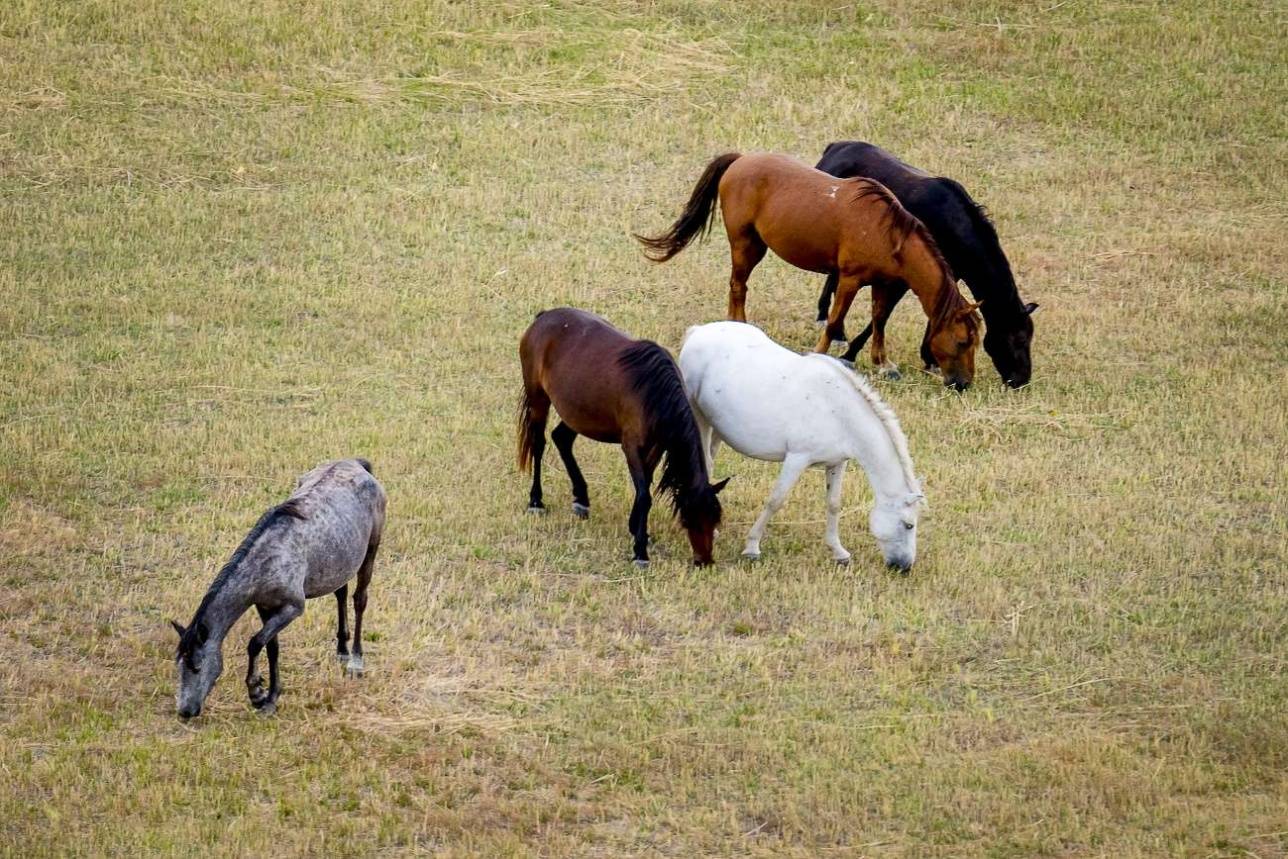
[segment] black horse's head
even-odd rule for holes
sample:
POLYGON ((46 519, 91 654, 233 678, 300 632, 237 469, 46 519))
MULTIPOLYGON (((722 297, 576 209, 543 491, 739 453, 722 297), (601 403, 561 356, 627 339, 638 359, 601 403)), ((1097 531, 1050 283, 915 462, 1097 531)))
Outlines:
POLYGON ((997 369, 1005 384, 1012 388, 1020 388, 1029 383, 1032 371, 1031 356, 1031 344, 1034 328, 1031 316, 1038 307, 1036 303, 1029 303, 1007 324, 1002 324, 997 320, 991 320, 981 344, 997 369))

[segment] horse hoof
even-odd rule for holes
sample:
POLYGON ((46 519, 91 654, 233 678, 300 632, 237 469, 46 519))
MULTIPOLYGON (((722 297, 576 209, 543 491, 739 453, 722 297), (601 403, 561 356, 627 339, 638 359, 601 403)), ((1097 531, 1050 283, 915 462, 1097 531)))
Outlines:
POLYGON ((890 381, 897 381, 901 380, 902 376, 899 370, 893 367, 884 367, 878 370, 877 376, 882 379, 890 381))
POLYGON ((843 557, 834 558, 835 563, 841 567, 848 567, 851 562, 851 555, 847 555, 843 557))
POLYGON ((356 679, 362 677, 364 673, 364 665, 361 659, 350 659, 346 666, 345 671, 347 677, 356 679))
POLYGON ((590 513, 590 509, 588 505, 585 505, 575 502, 571 504, 573 514, 578 518, 584 520, 589 518, 590 513))
POLYGON ((819 329, 825 328, 827 324, 827 319, 817 319, 815 322, 815 327, 819 329))
POLYGON ((760 552, 745 551, 740 554, 742 558, 749 561, 758 561, 761 556, 760 552))
POLYGON ((637 559, 632 560, 634 567, 641 570, 648 569, 650 565, 650 561, 647 559, 637 559))
POLYGON ((261 716, 268 717, 274 715, 278 709, 275 701, 267 701, 262 704, 256 705, 255 709, 261 716))
POLYGON ((533 515, 544 515, 548 512, 545 507, 541 505, 530 505, 526 510, 527 513, 533 515))

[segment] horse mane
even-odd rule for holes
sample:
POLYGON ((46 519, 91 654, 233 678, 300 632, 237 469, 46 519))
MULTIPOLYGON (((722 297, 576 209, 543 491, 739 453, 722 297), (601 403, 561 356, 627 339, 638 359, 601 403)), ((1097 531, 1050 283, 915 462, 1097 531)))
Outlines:
POLYGON ((897 417, 892 409, 860 374, 848 370, 827 356, 818 356, 827 359, 827 364, 851 382, 855 389, 877 417, 889 436, 909 487, 914 492, 921 492, 920 481, 916 476, 905 436, 897 417))
POLYGON ((965 306, 965 301, 958 290, 954 273, 942 254, 929 229, 905 208, 888 188, 875 180, 858 178, 859 188, 851 201, 856 203, 866 198, 873 197, 885 204, 885 218, 889 234, 894 244, 893 254, 896 260, 901 260, 903 248, 910 235, 916 235, 923 243, 941 273, 942 281, 939 300, 934 309, 933 322, 938 323, 951 313, 965 306))
POLYGON ((1009 261, 1002 248, 994 225, 986 207, 974 200, 960 183, 946 177, 937 177, 936 181, 949 190, 962 205, 971 221, 976 235, 980 238, 985 257, 993 270, 994 279, 1019 301, 1019 295, 1009 261))
POLYGON ((655 342, 640 339, 628 346, 617 360, 631 387, 641 397, 646 425, 646 438, 666 455, 657 491, 669 493, 674 511, 685 526, 689 525, 689 505, 698 500, 697 493, 705 487, 699 483, 705 475, 705 460, 697 427, 678 367, 670 354, 655 342))
POLYGON ((199 628, 207 610, 260 537, 274 524, 286 518, 302 519, 307 518, 298 497, 292 497, 283 503, 272 507, 261 516, 213 580, 197 609, 191 622, 180 637, 177 653, 190 657, 200 643, 202 638, 199 628))

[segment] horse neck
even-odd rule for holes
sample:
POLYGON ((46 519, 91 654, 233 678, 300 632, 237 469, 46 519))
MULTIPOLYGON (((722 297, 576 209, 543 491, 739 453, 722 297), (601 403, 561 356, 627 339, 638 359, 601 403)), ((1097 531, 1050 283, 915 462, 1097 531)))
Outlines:
POLYGON ((214 642, 222 641, 239 618, 250 608, 251 602, 237 578, 246 574, 244 561, 223 581, 212 586, 203 599, 192 623, 204 623, 208 630, 207 639, 214 642))
POLYGON ((864 403, 858 442, 852 456, 865 471, 878 504, 898 504, 917 489, 910 485, 894 441, 881 419, 864 403))
POLYGON ((691 497, 711 483, 706 468, 705 455, 701 449, 700 438, 695 426, 692 432, 672 432, 669 438, 662 440, 661 446, 667 458, 666 471, 674 469, 675 483, 674 488, 680 491, 682 497, 691 497))
POLYGON ((920 490, 907 456, 906 441, 891 410, 863 381, 851 374, 844 373, 855 389, 852 404, 852 418, 844 423, 853 430, 847 454, 864 469, 879 503, 898 503, 920 490))
POLYGON ((1021 315, 1026 312, 1011 270, 1005 258, 996 259, 981 250, 971 255, 970 261, 959 274, 970 290, 976 301, 983 302, 979 309, 986 322, 1021 315))
POLYGON ((922 237, 915 232, 909 235, 904 245, 904 280, 917 297, 933 328, 951 311, 965 304, 950 273, 946 271, 946 264, 941 264, 932 249, 922 237))

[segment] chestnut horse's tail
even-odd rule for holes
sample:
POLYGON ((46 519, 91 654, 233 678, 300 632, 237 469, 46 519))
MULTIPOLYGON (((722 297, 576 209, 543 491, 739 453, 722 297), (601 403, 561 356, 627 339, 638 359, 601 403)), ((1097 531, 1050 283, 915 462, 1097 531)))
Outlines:
POLYGON ((714 204, 719 194, 719 182, 731 164, 740 157, 740 153, 726 153, 716 157, 709 163, 696 184, 689 200, 680 216, 665 234, 654 237, 632 234, 646 248, 645 253, 648 258, 656 262, 665 262, 680 252, 695 238, 707 232, 714 217, 714 204))

